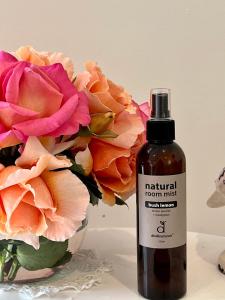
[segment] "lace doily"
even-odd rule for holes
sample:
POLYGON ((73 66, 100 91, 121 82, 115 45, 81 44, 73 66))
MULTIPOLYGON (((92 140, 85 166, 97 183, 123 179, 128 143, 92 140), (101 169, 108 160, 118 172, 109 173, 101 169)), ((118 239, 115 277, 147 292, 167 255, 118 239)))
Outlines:
POLYGON ((56 294, 61 291, 72 290, 77 293, 96 285, 101 283, 102 281, 103 274, 112 270, 112 266, 108 263, 99 259, 96 255, 92 250, 81 250, 73 255, 73 259, 60 270, 56 272, 53 276, 41 281, 27 284, 15 284, 11 283, 9 284, 5 283, 0 285, 0 292, 12 291, 13 290, 24 295, 29 298, 37 298, 44 295, 48 296, 52 296, 56 294))

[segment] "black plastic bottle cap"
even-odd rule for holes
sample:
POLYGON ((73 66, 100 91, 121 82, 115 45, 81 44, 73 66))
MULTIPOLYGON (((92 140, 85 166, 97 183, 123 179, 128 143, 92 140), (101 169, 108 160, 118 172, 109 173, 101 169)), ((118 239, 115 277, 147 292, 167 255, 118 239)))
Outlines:
POLYGON ((158 143, 163 143, 172 142, 174 139, 175 141, 175 124, 174 120, 170 119, 160 120, 153 119, 148 121, 147 122, 147 139, 149 142, 158 143))
POLYGON ((165 143, 172 142, 175 138, 175 124, 174 120, 170 119, 170 89, 161 88, 159 89, 153 89, 151 92, 151 119, 147 123, 147 140, 154 143, 165 143))

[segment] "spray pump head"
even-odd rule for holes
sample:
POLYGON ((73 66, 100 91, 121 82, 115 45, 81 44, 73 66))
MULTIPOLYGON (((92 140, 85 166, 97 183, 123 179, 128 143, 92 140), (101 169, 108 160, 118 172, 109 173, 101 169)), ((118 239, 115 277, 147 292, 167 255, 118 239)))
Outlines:
POLYGON ((165 88, 160 88, 156 89, 152 89, 151 92, 151 118, 154 119, 169 119, 171 115, 170 114, 170 90, 165 88))

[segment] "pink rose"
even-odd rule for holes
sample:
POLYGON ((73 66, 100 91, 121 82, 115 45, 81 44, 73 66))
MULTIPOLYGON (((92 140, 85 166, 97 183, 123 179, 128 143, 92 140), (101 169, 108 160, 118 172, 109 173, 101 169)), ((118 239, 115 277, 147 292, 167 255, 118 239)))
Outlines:
POLYGON ((78 92, 69 79, 67 74, 62 65, 58 63, 47 66, 37 66, 25 61, 19 61, 13 56, 5 52, 0 52, 0 93, 1 97, 0 106, 0 148, 11 146, 26 141, 27 137, 32 136, 50 136, 57 137, 63 135, 71 135, 77 133, 80 125, 87 126, 90 121, 87 96, 82 92, 78 92))

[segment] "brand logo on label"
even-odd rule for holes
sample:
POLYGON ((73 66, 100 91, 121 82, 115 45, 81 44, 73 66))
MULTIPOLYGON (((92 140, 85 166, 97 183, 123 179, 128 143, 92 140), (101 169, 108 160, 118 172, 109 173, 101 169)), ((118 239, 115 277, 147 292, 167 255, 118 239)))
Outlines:
POLYGON ((157 232, 160 233, 165 233, 165 227, 166 221, 160 221, 160 224, 157 228, 157 232))

